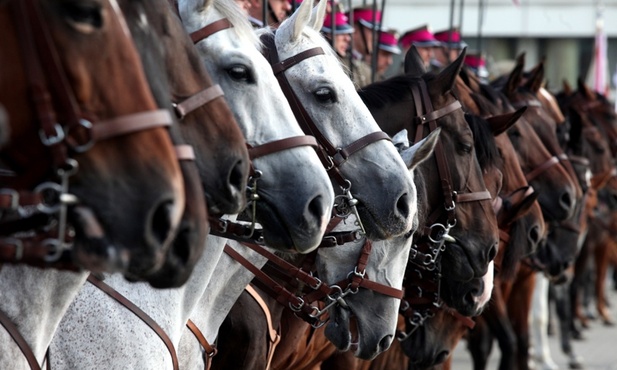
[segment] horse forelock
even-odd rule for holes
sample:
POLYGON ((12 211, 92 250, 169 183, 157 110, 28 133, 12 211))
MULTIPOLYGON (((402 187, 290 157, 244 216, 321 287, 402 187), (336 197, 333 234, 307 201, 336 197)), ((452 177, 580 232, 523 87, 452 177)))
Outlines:
MULTIPOLYGON (((255 33, 248 19, 240 9, 235 0, 214 0, 213 5, 213 9, 217 11, 221 17, 228 19, 230 23, 234 25, 232 30, 240 39, 248 40, 260 50, 261 50, 261 44, 258 37, 255 33)), ((208 16, 211 12, 206 9, 202 12, 204 16, 208 16)))
POLYGON ((501 168, 502 166, 501 158, 492 132, 488 123, 483 118, 473 115, 466 114, 465 118, 471 129, 474 137, 474 146, 476 155, 481 168, 484 170, 491 168, 501 168))

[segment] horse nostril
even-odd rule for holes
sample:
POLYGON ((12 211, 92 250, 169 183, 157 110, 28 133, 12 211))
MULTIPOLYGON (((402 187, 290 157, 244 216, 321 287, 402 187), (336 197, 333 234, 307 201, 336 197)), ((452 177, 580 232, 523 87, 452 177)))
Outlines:
POLYGON ((228 184, 231 189, 233 193, 238 193, 243 194, 244 192, 247 171, 245 169, 245 165, 242 160, 238 160, 233 167, 232 167, 228 177, 228 184))
POLYGON ((450 354, 450 352, 446 350, 442 351, 436 356, 433 365, 437 365, 442 363, 446 361, 450 354))
POLYGON ((487 261, 485 262, 489 263, 494 260, 495 257, 497 253, 497 244, 494 244, 489 250, 487 256, 487 261))
POLYGON ((147 232, 153 237, 155 243, 157 243, 159 248, 163 246, 172 230, 171 219, 173 212, 173 208, 174 206, 173 201, 167 200, 160 203, 155 209, 147 232))
POLYGON ((394 338, 392 335, 388 335, 384 337, 383 337, 379 343, 378 348, 380 351, 381 352, 388 350, 391 345, 394 338))
POLYGON ((325 214, 328 207, 324 201, 325 198, 320 194, 312 199, 309 203, 307 208, 308 212, 307 219, 316 219, 319 223, 325 214))
POLYGON ((529 231, 528 235, 528 239, 530 243, 533 247, 532 249, 534 250, 536 249, 541 237, 540 231, 540 227, 538 225, 534 225, 529 231))
POLYGON ((563 208, 568 210, 572 208, 573 202, 572 203, 572 198, 569 192, 568 193, 567 191, 563 193, 559 199, 560 204, 563 208))
POLYGON ((403 219, 405 219, 409 216, 410 212, 410 198, 408 193, 404 193, 397 201, 396 208, 403 219))

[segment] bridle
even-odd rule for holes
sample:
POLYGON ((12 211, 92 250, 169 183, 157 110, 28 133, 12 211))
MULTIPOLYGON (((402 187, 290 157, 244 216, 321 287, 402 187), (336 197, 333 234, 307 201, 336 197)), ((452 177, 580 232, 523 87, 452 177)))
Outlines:
POLYGON ((312 119, 295 93, 285 74, 287 69, 311 57, 326 54, 321 47, 315 47, 301 52, 280 62, 275 41, 275 32, 262 34, 260 38, 264 46, 263 53, 271 65, 274 73, 287 99, 298 122, 305 133, 313 135, 319 144, 319 149, 317 153, 328 173, 341 187, 344 192, 350 189, 352 182, 342 174, 340 168, 351 156, 370 144, 380 140, 391 140, 389 136, 381 130, 366 135, 342 148, 334 145, 322 132, 312 119))
MULTIPOLYGON (((438 141, 435 147, 434 156, 436 160, 444 204, 444 208, 436 207, 429 216, 425 227, 414 235, 415 242, 412 247, 410 258, 405 275, 405 296, 402 301, 400 311, 412 328, 409 332, 398 332, 397 337, 400 341, 404 341, 412 335, 414 331, 441 308, 443 303, 440 297, 441 279, 441 256, 446 248, 446 243, 457 241, 448 233, 457 224, 456 211, 456 203, 476 201, 489 201, 493 198, 488 190, 463 192, 454 190, 451 174, 446 158, 447 158, 442 142, 438 141)), ((426 83, 423 78, 417 78, 411 88, 416 113, 413 119, 417 125, 414 136, 416 143, 438 128, 437 120, 463 108, 457 99, 442 108, 434 109, 426 83)))
MULTIPOLYGON (((79 169, 79 163, 71 157, 73 153, 84 153, 98 142, 137 132, 172 125, 171 115, 165 110, 152 110, 99 121, 93 124, 87 113, 80 109, 51 37, 49 28, 41 9, 32 0, 12 1, 9 5, 15 20, 27 77, 39 130, 39 140, 48 150, 53 169, 53 176, 48 176, 49 169, 41 164, 29 170, 27 175, 16 175, 11 172, 2 180, 8 185, 0 190, 0 223, 7 223, 12 231, 28 231, 40 226, 36 220, 44 220, 44 225, 33 237, 30 232, 23 236, 8 236, 3 233, 0 239, 0 261, 12 263, 25 263, 37 266, 52 266, 73 269, 70 253, 72 246, 71 240, 74 233, 67 220, 67 208, 78 203, 79 199, 69 192, 69 180, 79 169), (33 187, 32 178, 47 178, 44 182, 33 187), (62 124, 57 121, 57 111, 67 118, 62 124)), ((5 155, 11 155, 5 150, 5 155)))

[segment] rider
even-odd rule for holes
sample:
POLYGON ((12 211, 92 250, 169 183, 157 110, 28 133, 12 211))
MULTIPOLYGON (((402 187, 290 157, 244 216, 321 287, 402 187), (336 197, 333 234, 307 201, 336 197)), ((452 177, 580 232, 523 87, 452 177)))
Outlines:
MULTIPOLYGON (((288 17, 292 8, 291 3, 287 0, 268 0, 267 25, 276 28, 288 17)), ((250 4, 248 9, 249 13, 249 19, 255 28, 259 28, 264 27, 263 20, 263 0, 247 0, 250 4)), ((296 0, 296 4, 301 1, 296 0)))
POLYGON ((441 46, 434 49, 434 54, 433 65, 439 69, 443 68, 457 58, 462 50, 468 45, 462 40, 460 32, 455 27, 451 30, 446 30, 434 33, 434 35, 437 40, 441 42, 441 46))
POLYGON ((427 24, 408 31, 400 37, 399 42, 404 56, 412 45, 415 46, 423 61, 427 72, 431 67, 431 60, 434 59, 434 49, 442 45, 435 37, 427 24))
POLYGON ((373 41, 373 30, 380 30, 382 15, 380 11, 373 12, 372 8, 357 8, 352 11, 354 23, 354 32, 352 38, 352 58, 354 62, 352 65, 352 72, 354 75, 354 81, 358 81, 358 88, 371 83, 371 70, 370 66, 372 53, 373 41))
POLYGON ((488 83, 489 75, 486 65, 486 59, 483 54, 475 53, 466 54, 464 61, 464 65, 468 68, 479 78, 482 83, 488 83))
POLYGON ((376 81, 381 81, 386 78, 385 73, 393 63, 393 56, 401 54, 401 50, 398 45, 398 39, 394 30, 387 31, 381 31, 379 36, 378 47, 377 66, 376 73, 377 71, 376 81))

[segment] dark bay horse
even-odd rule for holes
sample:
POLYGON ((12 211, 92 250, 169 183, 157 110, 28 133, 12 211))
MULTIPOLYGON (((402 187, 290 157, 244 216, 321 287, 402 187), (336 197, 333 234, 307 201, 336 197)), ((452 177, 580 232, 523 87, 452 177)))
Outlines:
MULTIPOLYGON (((237 213, 246 205, 245 191, 249 174, 249 160, 244 138, 231 111, 227 105, 220 87, 214 84, 201 62, 191 39, 185 31, 172 6, 164 0, 145 2, 144 1, 119 1, 141 57, 147 77, 157 104, 173 113, 178 121, 170 130, 174 143, 192 146, 195 155, 193 161, 181 160, 182 172, 193 174, 192 178, 185 178, 185 186, 189 187, 192 198, 185 209, 185 215, 199 211, 207 205, 212 214, 237 213), (149 27, 144 27, 141 20, 147 20, 149 27), (190 183, 191 179, 202 180, 190 183)), ((190 218, 183 217, 179 233, 170 250, 164 270, 158 273, 158 279, 164 280, 176 275, 174 286, 180 286, 188 279, 193 268, 201 256, 205 243, 208 221, 192 222, 190 218), (191 234, 192 229, 202 229, 197 235, 191 234)))
POLYGON ((464 54, 438 75, 426 74, 413 47, 406 57, 406 68, 407 74, 365 87, 358 92, 385 133, 393 134, 404 128, 408 129, 410 142, 413 142, 424 135, 424 122, 433 120, 442 130, 439 144, 432 158, 444 158, 444 153, 448 153, 446 166, 443 159, 428 160, 418 167, 418 184, 420 224, 419 235, 428 235, 440 228, 444 235, 448 233, 453 239, 447 242, 441 260, 442 269, 449 272, 441 278, 441 296, 448 305, 467 315, 477 314, 479 310, 478 299, 484 292, 482 277, 486 274, 497 251, 498 232, 495 215, 474 150, 473 136, 458 102, 450 92, 461 67, 464 54), (442 189, 441 182, 447 183, 449 189, 442 189), (430 96, 431 106, 423 108, 430 96))

